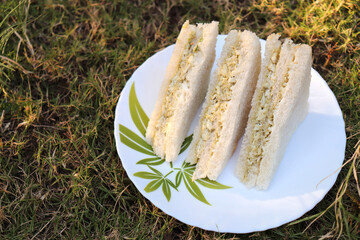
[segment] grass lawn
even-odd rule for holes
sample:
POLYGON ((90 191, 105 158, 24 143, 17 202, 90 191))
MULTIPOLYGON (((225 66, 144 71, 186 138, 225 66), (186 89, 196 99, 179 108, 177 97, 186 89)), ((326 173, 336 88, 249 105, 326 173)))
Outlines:
POLYGON ((246 1, 240 4, 225 0, 211 1, 182 0, 150 1, 103 1, 78 0, 74 1, 36 0, 0 0, 0 239, 235 239, 239 238, 262 239, 296 239, 321 238, 360 239, 360 190, 357 180, 359 176, 360 142, 360 4, 359 0, 349 1, 336 0, 330 1, 246 1), (347 138, 345 162, 335 185, 320 203, 296 222, 266 231, 242 235, 216 233, 189 226, 165 214, 142 196, 126 175, 116 151, 113 133, 114 110, 119 96, 126 82, 134 71, 149 57, 165 47, 174 43, 181 26, 187 18, 192 23, 219 20, 219 32, 225 34, 232 29, 251 30, 263 39, 275 32, 281 33, 282 37, 290 37, 297 43, 307 43, 313 47, 313 66, 324 78, 336 96, 344 115, 347 138))

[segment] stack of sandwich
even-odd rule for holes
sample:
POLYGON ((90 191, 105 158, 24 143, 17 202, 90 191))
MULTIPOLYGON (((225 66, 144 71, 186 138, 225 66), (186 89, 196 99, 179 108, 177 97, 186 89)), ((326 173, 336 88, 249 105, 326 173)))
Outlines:
POLYGON ((150 119, 146 135, 146 139, 153 147, 156 154, 169 162, 176 160, 182 143, 193 119, 204 98, 200 119, 194 133, 188 156, 185 161, 197 165, 192 180, 206 177, 212 180, 216 180, 233 153, 241 136, 244 135, 235 172, 240 181, 250 188, 267 189, 278 166, 283 156, 287 145, 294 131, 307 115, 311 64, 311 48, 307 45, 297 45, 287 38, 282 44, 277 34, 270 35, 266 41, 265 58, 261 61, 259 37, 248 31, 239 31, 233 30, 228 34, 215 70, 210 78, 210 73, 214 60, 218 23, 190 25, 188 21, 183 26, 178 38, 162 84, 156 105, 150 119))

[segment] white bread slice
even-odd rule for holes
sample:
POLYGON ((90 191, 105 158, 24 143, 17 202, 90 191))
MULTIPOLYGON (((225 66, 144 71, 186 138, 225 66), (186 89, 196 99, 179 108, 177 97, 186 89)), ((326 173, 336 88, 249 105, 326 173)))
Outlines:
POLYGON ((303 121, 307 114, 308 106, 309 89, 311 77, 310 73, 312 61, 311 52, 311 47, 307 45, 295 45, 287 38, 280 48, 281 42, 278 40, 279 36, 274 34, 269 36, 266 43, 265 58, 263 63, 259 81, 252 101, 248 124, 246 128, 243 141, 241 146, 239 159, 236 168, 236 174, 243 183, 249 188, 254 187, 260 190, 267 189, 277 168, 283 157, 286 147, 298 125, 303 121), (266 100, 265 93, 268 89, 268 97, 266 100), (266 103, 262 105, 262 101, 266 103), (264 114, 265 118, 261 118, 264 114))
POLYGON ((208 85, 210 72, 214 61, 216 40, 218 33, 218 22, 213 21, 211 24, 204 24, 190 25, 188 20, 183 26, 178 37, 174 50, 166 71, 165 77, 162 83, 156 104, 152 114, 150 118, 146 134, 146 139, 148 143, 152 145, 154 151, 159 157, 164 158, 168 162, 176 160, 180 150, 181 145, 189 129, 191 123, 199 107, 205 96, 208 85))
POLYGON ((255 34, 248 31, 241 32, 233 30, 227 36, 220 58, 217 62, 217 67, 211 77, 210 84, 201 113, 200 121, 195 130, 187 159, 186 161, 193 164, 197 163, 195 171, 193 175, 193 180, 206 177, 212 180, 216 180, 233 153, 239 139, 244 132, 246 126, 251 100, 253 95, 260 70, 261 59, 260 50, 260 42, 258 38, 255 34))

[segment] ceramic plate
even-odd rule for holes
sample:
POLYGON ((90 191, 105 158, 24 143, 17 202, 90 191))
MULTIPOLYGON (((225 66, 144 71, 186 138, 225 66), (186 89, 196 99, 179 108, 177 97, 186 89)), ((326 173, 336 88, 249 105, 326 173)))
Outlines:
MULTIPOLYGON (((260 191, 253 189, 247 189, 235 176, 233 171, 239 152, 240 141, 235 152, 217 181, 201 180, 191 182, 191 176, 195 168, 184 163, 193 130, 199 118, 199 113, 194 120, 182 147, 182 151, 174 164, 170 164, 155 156, 151 147, 144 140, 148 119, 152 112, 158 95, 159 89, 174 47, 174 44, 157 53, 144 62, 134 73, 127 83, 122 92, 116 108, 116 114, 114 126, 114 132, 117 150, 123 166, 129 177, 141 193, 156 206, 171 216, 187 224, 209 230, 221 232, 242 233, 265 230, 282 225, 298 218, 311 209, 321 200, 334 184, 344 157, 346 138, 343 117, 336 98, 322 77, 312 68, 308 115, 297 129, 288 145, 283 159, 267 191, 260 191)), ((219 34, 216 47, 216 56, 219 57, 226 36, 219 34)), ((266 41, 261 40, 263 54, 266 41)))

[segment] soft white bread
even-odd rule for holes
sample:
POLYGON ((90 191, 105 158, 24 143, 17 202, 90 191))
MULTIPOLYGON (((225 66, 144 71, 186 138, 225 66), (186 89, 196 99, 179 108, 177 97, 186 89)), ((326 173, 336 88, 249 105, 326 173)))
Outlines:
POLYGON ((146 134, 146 139, 148 143, 152 145, 154 151, 159 157, 164 158, 169 162, 175 160, 179 154, 180 148, 192 121, 205 96, 208 85, 210 72, 214 61, 216 40, 218 33, 218 22, 213 21, 209 24, 190 25, 187 20, 183 26, 178 37, 174 50, 166 71, 165 77, 162 83, 156 104, 152 114, 150 118, 146 134))
POLYGON ((206 177, 212 180, 216 180, 233 153, 239 139, 244 132, 246 126, 251 100, 253 95, 260 70, 261 61, 260 48, 260 42, 258 38, 255 34, 248 31, 241 32, 233 30, 228 35, 225 41, 220 58, 217 62, 217 67, 211 77, 210 84, 201 113, 199 123, 195 129, 188 156, 185 161, 193 164, 197 163, 195 171, 193 175, 193 180, 206 177))
POLYGON ((282 46, 278 35, 273 34, 269 36, 266 43, 265 56, 263 63, 259 81, 251 105, 251 109, 248 122, 241 147, 239 159, 236 168, 236 174, 243 183, 249 188, 254 187, 262 190, 267 189, 277 168, 285 153, 286 147, 298 125, 303 121, 307 114, 308 110, 308 105, 309 89, 311 77, 310 71, 312 62, 311 47, 307 45, 294 45, 291 40, 286 39, 282 46))

